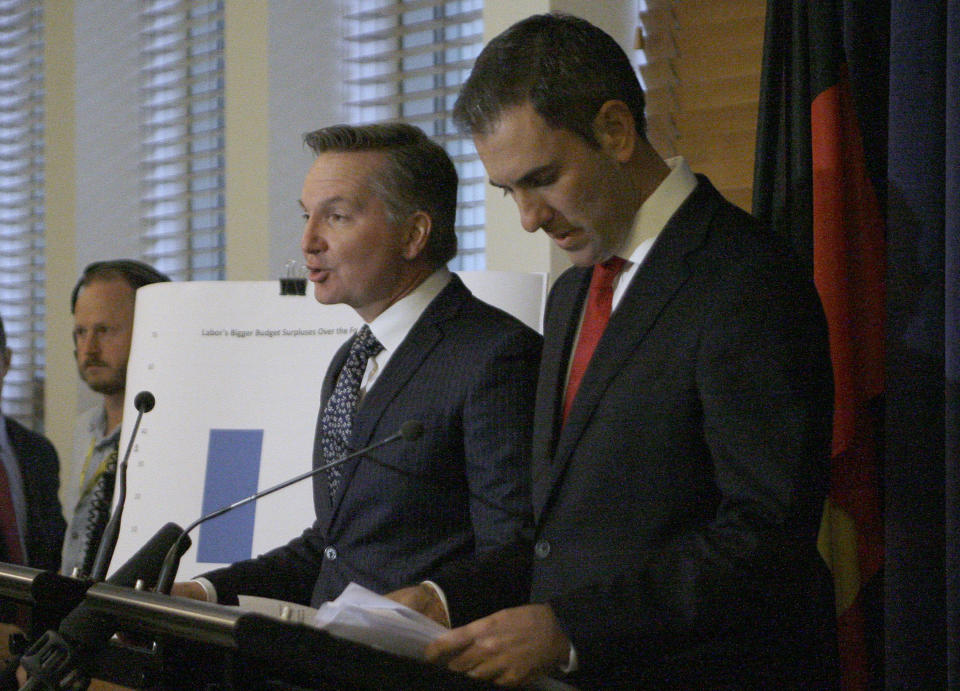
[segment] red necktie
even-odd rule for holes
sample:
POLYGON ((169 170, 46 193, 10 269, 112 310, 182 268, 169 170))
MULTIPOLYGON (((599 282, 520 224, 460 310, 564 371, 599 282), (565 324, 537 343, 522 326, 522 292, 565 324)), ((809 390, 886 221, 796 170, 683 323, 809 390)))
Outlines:
MULTIPOLYGON (((6 547, 6 562, 23 565, 24 559, 17 522, 16 515, 11 493, 6 469, 4 464, 0 461, 0 527, 1 537, 6 547)), ((3 424, 1 418, 0 424, 3 424)))
POLYGON ((611 313, 614 281, 626 262, 620 257, 614 256, 604 262, 594 266, 584 316, 567 383, 563 412, 563 420, 565 421, 577 393, 581 381, 596 347, 607 325, 611 313))

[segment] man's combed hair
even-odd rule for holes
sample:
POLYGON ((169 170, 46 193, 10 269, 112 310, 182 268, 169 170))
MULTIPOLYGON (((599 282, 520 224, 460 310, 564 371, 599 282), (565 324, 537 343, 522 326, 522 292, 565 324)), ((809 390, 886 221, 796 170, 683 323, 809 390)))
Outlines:
POLYGON ((93 262, 85 267, 71 294, 71 313, 74 313, 77 299, 81 289, 95 280, 105 280, 122 279, 126 281, 134 291, 145 285, 160 282, 167 282, 171 280, 168 276, 145 263, 137 260, 127 259, 120 259, 93 262))
POLYGON ((304 134, 304 143, 317 155, 327 152, 383 152, 387 163, 369 181, 374 193, 386 204, 391 223, 400 224, 417 212, 424 212, 431 218, 432 228, 425 251, 428 259, 436 266, 444 265, 457 254, 455 226, 458 178, 454 165, 444 149, 434 142, 419 128, 403 123, 389 123, 358 126, 336 125, 304 134))
POLYGON ((454 107, 453 119, 460 129, 473 135, 489 135, 504 111, 529 101, 540 116, 551 126, 573 132, 594 146, 598 145, 593 129, 593 122, 601 106, 607 101, 618 100, 626 104, 633 116, 638 134, 645 138, 644 95, 632 63, 612 37, 583 19, 562 13, 552 13, 532 16, 517 23, 489 42, 479 55, 454 107))

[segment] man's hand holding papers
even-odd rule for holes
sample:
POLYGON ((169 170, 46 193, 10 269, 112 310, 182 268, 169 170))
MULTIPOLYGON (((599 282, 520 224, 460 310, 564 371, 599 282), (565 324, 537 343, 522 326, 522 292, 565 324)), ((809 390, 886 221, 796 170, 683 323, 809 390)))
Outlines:
POLYGON ((427 644, 448 630, 431 619, 391 599, 378 595, 355 583, 351 583, 337 599, 321 604, 313 624, 335 636, 370 646, 385 651, 424 661, 424 650, 427 644))

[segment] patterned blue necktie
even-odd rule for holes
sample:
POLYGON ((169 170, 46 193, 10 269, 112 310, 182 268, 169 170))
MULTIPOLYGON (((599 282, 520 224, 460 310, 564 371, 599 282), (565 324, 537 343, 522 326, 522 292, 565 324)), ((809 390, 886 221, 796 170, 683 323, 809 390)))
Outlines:
MULTIPOLYGON (((334 389, 324 409, 321 420, 322 433, 321 444, 323 463, 329 463, 346 455, 349 450, 354 415, 358 405, 360 384, 369 358, 382 351, 383 347, 372 333, 367 325, 363 325, 358 332, 349 352, 334 389)), ((335 495, 342 475, 340 466, 335 466, 327 470, 331 502, 335 495)))

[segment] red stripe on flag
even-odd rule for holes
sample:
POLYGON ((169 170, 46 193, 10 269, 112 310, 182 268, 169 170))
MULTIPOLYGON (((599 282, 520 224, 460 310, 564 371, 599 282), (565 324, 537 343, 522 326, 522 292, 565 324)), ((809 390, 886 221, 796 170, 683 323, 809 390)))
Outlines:
POLYGON ((818 95, 811 106, 814 201, 814 276, 828 319, 835 384, 835 405, 833 446, 834 466, 831 494, 833 500, 855 519, 861 532, 868 527, 879 535, 863 535, 860 562, 864 580, 878 569, 882 555, 882 532, 877 477, 877 421, 870 404, 883 392, 883 378, 885 238, 884 224, 875 192, 866 171, 861 138, 845 70, 839 83, 818 95))
MULTIPOLYGON (((841 70, 838 83, 817 95, 811 105, 814 237, 814 276, 828 320, 835 385, 835 399, 831 501, 852 518, 855 526, 857 563, 843 563, 843 559, 831 559, 835 579, 852 578, 862 585, 881 568, 883 557, 883 531, 878 488, 879 420, 876 402, 883 390, 885 228, 877 196, 866 170, 862 141, 845 68, 841 70)), ((867 688, 868 678, 859 596, 854 602, 838 603, 843 609, 838 616, 844 689, 867 688)))

